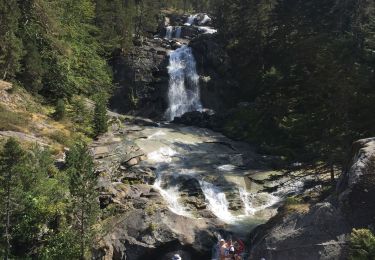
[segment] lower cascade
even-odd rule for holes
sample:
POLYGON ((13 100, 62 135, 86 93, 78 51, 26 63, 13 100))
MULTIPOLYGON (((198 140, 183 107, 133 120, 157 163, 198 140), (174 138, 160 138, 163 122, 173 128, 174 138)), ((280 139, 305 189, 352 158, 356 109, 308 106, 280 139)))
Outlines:
POLYGON ((200 97, 199 77, 197 73, 196 62, 190 47, 185 45, 175 50, 170 53, 168 71, 170 77, 169 84, 168 97, 169 107, 166 112, 165 116, 167 120, 172 120, 176 117, 180 116, 187 112, 200 110, 202 107, 200 97))

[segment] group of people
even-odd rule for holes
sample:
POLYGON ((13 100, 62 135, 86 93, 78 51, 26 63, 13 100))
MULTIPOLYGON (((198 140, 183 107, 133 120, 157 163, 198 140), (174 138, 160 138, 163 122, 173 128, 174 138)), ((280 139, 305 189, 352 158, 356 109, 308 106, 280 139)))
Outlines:
POLYGON ((220 239, 219 244, 219 259, 222 260, 241 260, 242 258, 242 254, 244 251, 245 246, 244 244, 241 240, 237 240, 233 242, 232 240, 226 241, 224 239, 220 239))

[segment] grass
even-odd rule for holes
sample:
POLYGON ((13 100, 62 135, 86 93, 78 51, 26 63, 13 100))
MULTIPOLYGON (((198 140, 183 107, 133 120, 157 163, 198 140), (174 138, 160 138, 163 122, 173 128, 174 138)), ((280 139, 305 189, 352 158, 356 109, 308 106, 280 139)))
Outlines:
POLYGON ((291 213, 295 212, 300 213, 306 213, 308 212, 310 208, 310 204, 308 203, 303 202, 302 198, 294 196, 290 197, 289 197, 285 200, 285 204, 284 207, 287 213, 291 213))
POLYGON ((25 132, 25 130, 30 120, 27 113, 21 112, 14 112, 9 110, 2 105, 0 103, 0 131, 14 131, 25 132))

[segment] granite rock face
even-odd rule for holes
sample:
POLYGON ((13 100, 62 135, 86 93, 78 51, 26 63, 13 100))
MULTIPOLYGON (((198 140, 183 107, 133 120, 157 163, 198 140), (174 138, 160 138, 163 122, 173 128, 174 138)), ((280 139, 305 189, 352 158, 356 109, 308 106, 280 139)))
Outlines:
POLYGON ((263 257, 267 259, 278 260, 292 260, 296 259, 319 260, 347 259, 348 253, 348 236, 353 228, 366 228, 374 224, 375 218, 375 138, 361 139, 353 144, 351 160, 340 178, 337 187, 337 196, 331 196, 323 202, 315 205, 310 208, 307 213, 298 213, 286 214, 281 210, 278 215, 266 224, 257 228, 252 234, 252 246, 251 259, 259 259, 263 257))

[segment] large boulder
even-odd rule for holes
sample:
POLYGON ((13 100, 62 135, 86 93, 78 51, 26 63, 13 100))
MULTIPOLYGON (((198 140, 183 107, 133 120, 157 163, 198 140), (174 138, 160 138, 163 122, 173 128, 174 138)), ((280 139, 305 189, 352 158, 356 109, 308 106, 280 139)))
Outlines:
POLYGON ((252 247, 251 258, 258 259, 262 258, 280 260, 286 259, 291 260, 297 259, 316 260, 324 259, 328 260, 341 259, 347 259, 348 253, 348 236, 353 228, 366 228, 375 223, 375 138, 370 138, 357 141, 353 145, 351 160, 347 168, 343 173, 337 185, 337 194, 331 196, 323 202, 311 207, 307 212, 302 212, 286 213, 285 209, 281 209, 278 215, 265 225, 259 227, 252 232, 252 247))

